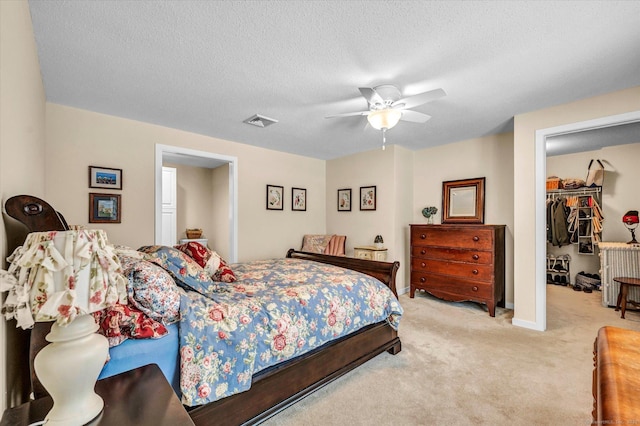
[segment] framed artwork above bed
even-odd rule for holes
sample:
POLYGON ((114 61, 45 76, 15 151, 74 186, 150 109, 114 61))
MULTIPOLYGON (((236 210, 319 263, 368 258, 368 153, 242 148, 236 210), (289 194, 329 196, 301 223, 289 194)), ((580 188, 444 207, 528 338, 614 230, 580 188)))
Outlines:
POLYGON ((292 188, 292 211, 306 211, 306 189, 300 188, 292 188))
POLYGON ((108 168, 105 167, 89 166, 89 188, 100 188, 107 189, 122 190, 122 169, 108 168))
POLYGON ((346 189, 338 189, 338 198, 337 211, 351 211, 351 198, 352 192, 350 188, 346 189))
POLYGON ((121 196, 118 194, 107 194, 89 193, 89 223, 121 223, 121 196))
POLYGON ((275 185, 266 185, 266 206, 267 210, 283 210, 284 202, 283 204, 284 187, 275 185))

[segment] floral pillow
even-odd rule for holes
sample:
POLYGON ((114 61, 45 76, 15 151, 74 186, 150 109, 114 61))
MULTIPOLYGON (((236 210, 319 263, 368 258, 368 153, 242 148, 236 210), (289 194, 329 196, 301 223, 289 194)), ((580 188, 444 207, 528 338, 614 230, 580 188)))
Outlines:
POLYGON ((309 252, 314 253, 323 253, 328 245, 333 235, 304 235, 303 240, 303 245, 301 251, 309 252))
POLYGON ((236 281, 236 277, 235 274, 223 258, 214 251, 197 242, 189 242, 181 245, 175 246, 175 248, 186 254, 199 264, 211 278, 214 281, 231 283, 236 281))
POLYGON ((139 339, 156 338, 160 338, 169 333, 163 324, 148 317, 141 311, 132 306, 117 304, 100 311, 93 313, 94 318, 99 327, 98 332, 106 337, 109 343, 109 347, 117 346, 128 338, 139 339))
POLYGON ((127 290, 129 303, 136 307, 150 318, 165 324, 170 324, 179 320, 180 296, 178 287, 170 274, 161 267, 153 263, 124 255, 118 255, 124 274, 128 279, 127 290))
POLYGON ((172 247, 155 245, 157 246, 144 246, 139 248, 138 251, 143 252, 145 260, 157 264, 170 273, 178 284, 197 290, 203 286, 207 286, 212 283, 210 278, 199 264, 190 257, 179 250, 172 247))

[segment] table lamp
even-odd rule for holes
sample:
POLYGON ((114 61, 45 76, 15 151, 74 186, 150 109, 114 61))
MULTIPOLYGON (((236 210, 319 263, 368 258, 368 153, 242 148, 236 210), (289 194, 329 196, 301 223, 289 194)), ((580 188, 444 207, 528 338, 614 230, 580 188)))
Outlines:
POLYGON ((104 405, 102 398, 96 394, 94 388, 99 374, 108 357, 108 342, 105 337, 96 333, 98 327, 91 314, 119 302, 126 304, 126 279, 122 274, 120 263, 103 230, 72 230, 30 233, 23 244, 8 259, 11 263, 8 271, 3 271, 0 290, 9 292, 2 310, 7 318, 16 318, 18 327, 29 328, 37 321, 55 321, 46 339, 50 343, 39 352, 34 361, 35 373, 52 398, 54 403, 45 420, 46 425, 84 425, 100 414, 104 405))
POLYGON ((622 219, 623 222, 627 228, 631 232, 632 240, 626 244, 639 244, 635 237, 635 231, 640 221, 638 211, 634 210, 630 210, 624 215, 622 219))

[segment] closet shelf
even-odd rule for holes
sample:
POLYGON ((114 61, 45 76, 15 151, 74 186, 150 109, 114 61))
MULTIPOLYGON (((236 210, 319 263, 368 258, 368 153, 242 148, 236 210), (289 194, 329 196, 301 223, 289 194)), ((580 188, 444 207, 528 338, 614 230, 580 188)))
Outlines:
POLYGON ((602 192, 602 187, 582 187, 584 188, 570 189, 564 189, 546 190, 547 194, 570 195, 591 195, 598 194, 602 192))

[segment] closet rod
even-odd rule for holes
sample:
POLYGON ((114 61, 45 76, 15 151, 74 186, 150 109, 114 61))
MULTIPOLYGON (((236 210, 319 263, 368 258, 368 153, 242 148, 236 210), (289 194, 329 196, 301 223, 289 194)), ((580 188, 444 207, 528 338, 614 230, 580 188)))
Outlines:
POLYGON ((602 188, 600 187, 583 187, 585 188, 569 189, 563 189, 547 190, 547 194, 570 195, 586 195, 597 194, 601 192, 602 188))

